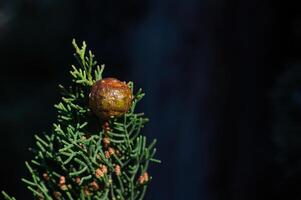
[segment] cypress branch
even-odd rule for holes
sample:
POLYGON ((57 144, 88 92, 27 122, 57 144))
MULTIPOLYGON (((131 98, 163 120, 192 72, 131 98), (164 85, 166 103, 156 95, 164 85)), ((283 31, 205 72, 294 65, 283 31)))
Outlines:
MULTIPOLYGON (((35 199, 42 200, 83 200, 96 199, 107 200, 111 199, 138 200, 143 199, 151 179, 148 173, 149 162, 160 163, 161 161, 155 158, 156 149, 155 148, 156 140, 148 142, 146 137, 141 134, 141 130, 149 120, 141 113, 135 113, 136 106, 145 95, 140 88, 134 95, 134 83, 130 82, 126 84, 115 79, 102 79, 104 65, 98 65, 93 53, 87 50, 87 46, 84 41, 80 47, 74 39, 72 43, 75 49, 75 57, 79 64, 71 66, 72 85, 67 87, 59 85, 62 97, 60 102, 54 105, 58 115, 51 132, 43 135, 35 135, 36 147, 32 149, 35 158, 25 163, 31 177, 22 179, 35 199), (116 101, 116 105, 111 104, 110 98, 102 104, 108 103, 109 107, 103 107, 99 110, 99 102, 92 102, 93 98, 97 99, 99 94, 93 93, 93 87, 97 87, 96 93, 103 87, 110 93, 101 95, 128 95, 129 101, 116 101), (110 88, 113 83, 113 90, 119 87, 124 90, 110 92, 110 88)), ((3 192, 4 200, 16 200, 3 192)), ((107 97, 102 96, 102 100, 107 97)))

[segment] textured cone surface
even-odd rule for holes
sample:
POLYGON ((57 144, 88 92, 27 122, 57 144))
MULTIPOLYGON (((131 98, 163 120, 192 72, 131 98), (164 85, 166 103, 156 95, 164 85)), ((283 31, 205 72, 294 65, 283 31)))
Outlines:
POLYGON ((89 106, 93 113, 97 115, 100 119, 106 120, 112 117, 118 117, 126 113, 129 109, 131 105, 132 101, 132 94, 131 90, 127 84, 118 80, 114 78, 106 78, 96 82, 92 87, 89 97, 89 106))

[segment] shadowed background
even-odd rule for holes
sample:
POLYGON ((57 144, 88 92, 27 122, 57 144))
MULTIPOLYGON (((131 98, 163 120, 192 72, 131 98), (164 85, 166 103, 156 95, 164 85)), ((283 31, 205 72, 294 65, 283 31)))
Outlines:
POLYGON ((106 64, 105 76, 113 76, 125 81, 133 80, 137 87, 142 87, 147 94, 139 107, 151 120, 144 130, 144 134, 151 138, 158 138, 158 156, 164 163, 151 168, 150 173, 154 177, 145 199, 156 200, 237 200, 286 199, 290 195, 292 200, 301 198, 301 123, 301 10, 294 1, 286 1, 279 4, 271 0, 236 1, 216 0, 187 0, 183 1, 155 0, 142 1, 136 0, 123 1, 35 0, 0 0, 0 125, 1 129, 0 150, 0 188, 22 200, 31 199, 31 195, 20 181, 21 177, 28 175, 23 162, 32 158, 27 148, 34 145, 33 134, 47 132, 57 117, 53 105, 60 100, 57 85, 61 83, 67 85, 70 81, 69 68, 74 61, 71 43, 72 38, 86 41, 95 54, 99 62, 106 64))

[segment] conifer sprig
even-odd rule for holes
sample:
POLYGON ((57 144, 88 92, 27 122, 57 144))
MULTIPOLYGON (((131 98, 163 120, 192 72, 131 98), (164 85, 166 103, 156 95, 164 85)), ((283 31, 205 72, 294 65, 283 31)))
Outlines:
MULTIPOLYGON (((141 130, 148 121, 144 114, 135 112, 136 105, 145 96, 140 88, 133 97, 132 105, 129 111, 119 118, 113 118, 105 122, 101 122, 96 116, 92 114, 88 106, 88 98, 91 87, 95 82, 102 79, 102 74, 104 69, 104 65, 98 66, 91 51, 86 52, 87 45, 84 41, 80 48, 73 39, 73 45, 75 49, 75 56, 80 66, 72 66, 71 72, 73 85, 67 88, 61 85, 60 86, 62 97, 60 102, 54 106, 58 112, 57 122, 53 124, 53 128, 51 134, 39 135, 35 135, 36 147, 32 150, 34 154, 34 158, 30 162, 26 162, 26 166, 31 175, 31 178, 21 179, 32 193, 35 199, 44 200, 53 200, 57 199, 66 200, 74 200, 72 199, 85 200, 95 199, 104 200, 143 200, 147 186, 151 179, 147 171, 150 162, 161 163, 155 158, 156 148, 155 150, 156 139, 148 145, 146 137, 141 135, 141 130)), ((15 200, 15 198, 9 196, 3 191, 3 195, 6 200, 15 200)), ((134 83, 129 81, 128 86, 134 91, 134 83)))

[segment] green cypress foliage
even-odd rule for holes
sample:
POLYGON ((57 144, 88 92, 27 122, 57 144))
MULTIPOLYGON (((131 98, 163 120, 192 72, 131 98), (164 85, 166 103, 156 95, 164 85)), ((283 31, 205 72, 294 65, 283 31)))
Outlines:
MULTIPOLYGON (((130 110, 121 117, 111 119, 106 122, 101 122, 90 110, 88 106, 90 88, 94 83, 102 78, 102 73, 104 69, 104 65, 98 66, 91 51, 87 51, 85 41, 80 48, 73 39, 73 45, 75 49, 75 56, 78 62, 79 66, 73 66, 70 72, 72 76, 72 86, 69 87, 59 86, 62 94, 61 102, 55 105, 58 112, 57 122, 53 124, 53 128, 51 134, 39 135, 35 135, 36 147, 32 150, 34 154, 34 158, 29 162, 25 162, 31 177, 22 179, 32 193, 35 199, 42 200, 88 200, 92 199, 105 200, 143 200, 147 187, 151 179, 147 171, 150 162, 160 163, 160 161, 154 158, 156 151, 155 147, 156 139, 149 143, 146 141, 146 137, 140 134, 141 130, 148 120, 143 113, 136 113, 135 108, 138 102, 143 98, 144 94, 140 89, 135 93, 130 110)), ((2 192, 5 200, 16 200, 3 192, 2 192)), ((127 84, 133 92, 134 89, 132 81, 127 84)))

